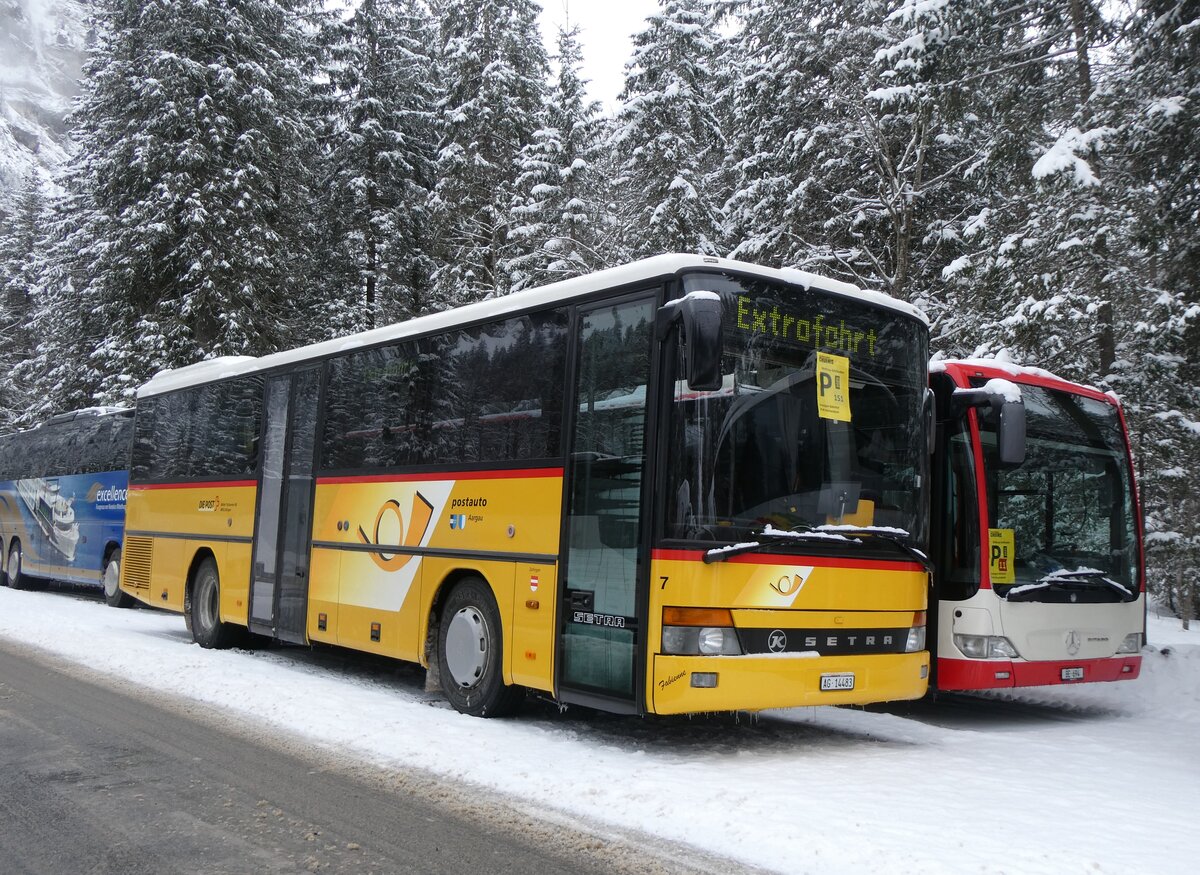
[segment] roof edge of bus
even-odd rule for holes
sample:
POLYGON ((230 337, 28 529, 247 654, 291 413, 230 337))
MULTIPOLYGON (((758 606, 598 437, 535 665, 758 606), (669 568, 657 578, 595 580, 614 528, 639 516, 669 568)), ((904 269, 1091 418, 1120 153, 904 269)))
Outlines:
POLYGON ((111 406, 105 405, 103 406, 91 406, 74 410, 53 414, 46 419, 26 427, 8 431, 0 432, 0 437, 4 437, 31 432, 44 427, 73 421, 79 418, 92 416, 96 417, 120 415, 133 415, 134 407, 111 406))
POLYGON ((981 358, 965 358, 963 359, 943 359, 931 360, 929 364, 930 373, 944 372, 950 369, 987 371, 996 374, 1019 378, 1027 378, 1048 383, 1056 383, 1075 392, 1082 392, 1087 395, 1105 398, 1120 405, 1120 399, 1115 393, 1087 384, 1067 379, 1045 369, 1033 366, 1022 366, 1006 360, 981 358))
POLYGON ((271 369, 407 337, 432 332, 461 323, 492 318, 556 303, 564 303, 608 287, 616 287, 676 274, 686 270, 715 268, 754 274, 808 288, 815 287, 831 292, 861 299, 865 302, 895 310, 928 324, 928 319, 919 308, 881 292, 861 289, 853 284, 792 268, 773 268, 742 261, 702 255, 674 253, 659 255, 542 286, 496 297, 361 332, 259 357, 239 356, 220 357, 157 373, 137 390, 138 397, 160 394, 198 384, 271 369))
POLYGON ((37 427, 71 421, 80 418, 92 416, 96 417, 116 415, 131 415, 135 410, 131 407, 103 405, 86 407, 51 415, 47 419, 33 427, 37 427))

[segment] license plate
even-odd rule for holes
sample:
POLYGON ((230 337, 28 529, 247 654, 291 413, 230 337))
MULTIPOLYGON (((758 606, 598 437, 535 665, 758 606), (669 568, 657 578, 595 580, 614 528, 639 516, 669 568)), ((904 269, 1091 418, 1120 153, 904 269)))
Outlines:
POLYGON ((1084 669, 1081 667, 1070 667, 1061 669, 1061 679, 1065 681, 1070 680, 1082 680, 1084 677, 1084 669))
POLYGON ((853 690, 855 685, 855 675, 852 673, 842 673, 838 674, 823 674, 820 678, 820 690, 825 691, 836 691, 853 690))

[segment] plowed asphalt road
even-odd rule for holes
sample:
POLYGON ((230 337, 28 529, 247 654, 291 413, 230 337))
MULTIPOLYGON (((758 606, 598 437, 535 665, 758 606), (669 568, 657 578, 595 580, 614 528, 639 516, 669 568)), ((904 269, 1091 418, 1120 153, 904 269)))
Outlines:
POLYGON ((637 840, 535 821, 497 800, 423 776, 381 775, 377 770, 330 762, 330 754, 304 748, 303 740, 261 740, 222 724, 195 703, 158 703, 82 676, 79 670, 0 638, 0 870, 7 875, 85 873, 325 873, 661 872, 728 871, 738 868, 695 858, 684 849, 648 848, 637 840))

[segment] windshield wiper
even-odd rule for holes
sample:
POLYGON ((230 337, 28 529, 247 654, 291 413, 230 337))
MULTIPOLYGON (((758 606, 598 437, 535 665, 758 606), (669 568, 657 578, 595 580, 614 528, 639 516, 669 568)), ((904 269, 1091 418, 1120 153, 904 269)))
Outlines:
POLYGON ((775 529, 769 525, 761 532, 750 534, 753 540, 710 549, 705 552, 703 560, 706 564, 725 560, 734 556, 757 551, 768 545, 787 543, 808 540, 836 540, 840 542, 863 543, 856 538, 848 538, 840 533, 828 532, 803 524, 790 529, 775 529))
POLYGON ((930 575, 934 575, 934 565, 927 555, 917 548, 906 542, 894 534, 881 532, 871 532, 874 536, 887 543, 892 544, 918 563, 930 575))
POLYGON ((835 525, 825 525, 817 527, 816 531, 871 536, 896 547, 909 557, 916 561, 928 573, 932 575, 934 571, 933 563, 926 554, 901 538, 901 533, 906 534, 903 530, 888 528, 869 526, 835 525))
POLYGON ((1133 601, 1136 597, 1136 593, 1108 576, 1106 572, 1093 569, 1078 569, 1073 571, 1057 571, 1039 578, 1035 583, 1011 588, 1005 596, 1006 600, 1024 600, 1022 597, 1027 595, 1031 597, 1033 593, 1043 589, 1055 588, 1063 590, 1086 588, 1093 588, 1097 584, 1103 585, 1121 596, 1122 601, 1133 601))

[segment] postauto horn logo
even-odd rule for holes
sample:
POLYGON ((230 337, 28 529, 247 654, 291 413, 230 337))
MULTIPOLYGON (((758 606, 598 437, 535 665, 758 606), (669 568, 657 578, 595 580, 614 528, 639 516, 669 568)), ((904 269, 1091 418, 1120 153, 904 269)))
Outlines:
MULTIPOLYGON (((418 491, 414 496, 406 525, 399 501, 392 499, 385 501, 378 511, 374 525, 373 538, 368 535, 361 525, 357 528, 360 542, 369 546, 401 546, 410 548, 419 546, 433 517, 434 506, 418 491), (380 545, 380 529, 387 514, 393 514, 399 526, 400 536, 396 545, 380 545)), ((373 562, 384 571, 393 572, 402 568, 416 556, 411 553, 404 554, 381 551, 369 553, 373 562)))

